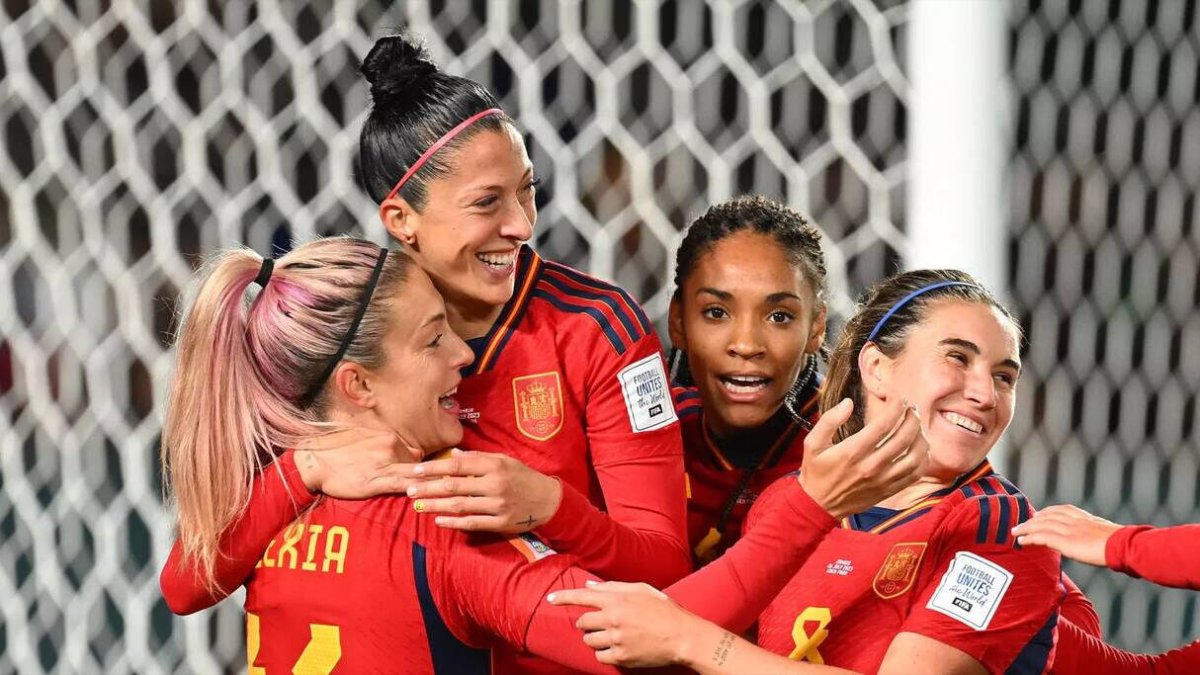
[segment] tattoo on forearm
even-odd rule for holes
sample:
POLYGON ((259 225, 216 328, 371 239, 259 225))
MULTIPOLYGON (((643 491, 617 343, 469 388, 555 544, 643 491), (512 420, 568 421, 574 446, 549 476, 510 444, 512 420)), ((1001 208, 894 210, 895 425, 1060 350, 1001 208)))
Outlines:
POLYGON ((523 521, 519 521, 517 524, 524 526, 532 526, 536 522, 533 516, 531 514, 527 519, 523 521))
POLYGON ((713 654, 712 660, 715 665, 723 665, 728 657, 735 640, 735 637, 733 633, 727 631, 723 633, 713 654))

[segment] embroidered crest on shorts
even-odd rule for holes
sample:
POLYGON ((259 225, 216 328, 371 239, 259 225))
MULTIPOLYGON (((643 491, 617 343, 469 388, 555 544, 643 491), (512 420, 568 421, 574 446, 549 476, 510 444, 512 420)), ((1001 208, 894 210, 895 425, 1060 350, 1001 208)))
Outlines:
POLYGON ((554 436, 562 427, 564 420, 561 383, 558 371, 513 378, 514 406, 517 426, 519 431, 526 436, 535 440, 544 441, 554 436))
POLYGON ((873 590, 881 599, 889 599, 899 596, 912 588, 927 544, 923 542, 896 543, 886 556, 873 581, 873 590))

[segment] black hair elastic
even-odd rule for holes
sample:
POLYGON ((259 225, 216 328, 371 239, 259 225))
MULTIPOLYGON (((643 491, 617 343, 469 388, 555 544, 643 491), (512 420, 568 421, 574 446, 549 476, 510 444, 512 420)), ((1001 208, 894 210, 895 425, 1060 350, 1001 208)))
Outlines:
POLYGON ((388 248, 384 247, 380 249, 378 258, 371 276, 363 291, 356 313, 336 352, 327 364, 321 375, 311 385, 299 402, 301 408, 307 408, 313 401, 354 340, 360 323, 364 316, 375 289, 380 279, 388 252, 388 248))
POLYGON ((271 258, 264 258, 257 276, 252 282, 261 287, 265 287, 269 281, 272 274, 275 260, 271 258))

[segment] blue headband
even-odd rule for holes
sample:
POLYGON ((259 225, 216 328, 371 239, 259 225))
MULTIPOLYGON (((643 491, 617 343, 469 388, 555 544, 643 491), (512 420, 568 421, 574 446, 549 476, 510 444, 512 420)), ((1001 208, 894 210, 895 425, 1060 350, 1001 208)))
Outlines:
POLYGON ((972 283, 957 281, 944 281, 928 285, 913 291, 906 295, 889 309, 874 327, 867 339, 867 343, 874 341, 880 331, 891 317, 913 299, 927 292, 940 288, 951 286, 957 286, 978 287, 972 283))

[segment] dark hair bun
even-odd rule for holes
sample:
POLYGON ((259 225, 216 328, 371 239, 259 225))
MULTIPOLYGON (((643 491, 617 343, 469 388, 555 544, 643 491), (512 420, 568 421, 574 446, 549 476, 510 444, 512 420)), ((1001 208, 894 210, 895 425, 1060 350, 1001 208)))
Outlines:
POLYGON ((361 70, 371 86, 371 98, 378 104, 399 96, 410 99, 417 98, 421 89, 431 76, 439 72, 425 48, 408 35, 396 35, 378 39, 362 63, 361 70))

